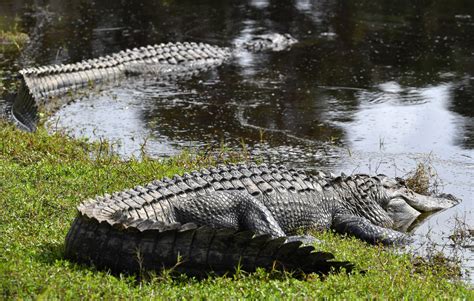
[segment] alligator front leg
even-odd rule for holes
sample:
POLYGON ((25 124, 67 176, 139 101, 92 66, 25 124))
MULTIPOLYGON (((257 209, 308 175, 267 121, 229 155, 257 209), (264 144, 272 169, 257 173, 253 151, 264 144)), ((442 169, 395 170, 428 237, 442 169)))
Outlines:
POLYGON ((401 232, 375 225, 365 218, 356 216, 349 214, 337 214, 333 219, 332 228, 337 232, 341 234, 347 234, 352 235, 371 244, 383 243, 381 244, 388 245, 401 244, 408 243, 410 240, 409 236, 401 232))

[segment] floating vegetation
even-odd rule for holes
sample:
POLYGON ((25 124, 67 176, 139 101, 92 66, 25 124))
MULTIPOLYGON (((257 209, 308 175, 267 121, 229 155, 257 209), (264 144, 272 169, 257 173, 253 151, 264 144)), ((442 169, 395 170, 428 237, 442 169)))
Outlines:
POLYGON ((433 166, 430 164, 429 159, 424 162, 419 162, 414 170, 408 173, 405 178, 405 182, 408 187, 417 193, 422 194, 429 194, 438 191, 440 183, 437 173, 433 166))

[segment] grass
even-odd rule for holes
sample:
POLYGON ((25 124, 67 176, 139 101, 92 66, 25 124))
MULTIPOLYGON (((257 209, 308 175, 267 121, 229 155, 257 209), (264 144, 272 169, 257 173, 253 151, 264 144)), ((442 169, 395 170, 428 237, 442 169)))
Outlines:
POLYGON ((0 16, 0 53, 11 51, 19 51, 29 40, 28 35, 22 32, 19 25, 19 19, 8 20, 4 17, 0 16))
POLYGON ((352 238, 344 238, 329 232, 317 234, 323 242, 317 248, 333 252, 339 260, 351 260, 360 269, 366 270, 365 274, 335 274, 322 279, 310 274, 303 279, 298 279, 288 274, 261 271, 251 274, 240 272, 233 276, 223 277, 210 277, 199 280, 180 275, 171 277, 167 274, 152 275, 142 282, 133 276, 112 276, 106 271, 99 271, 89 266, 81 266, 63 259, 64 238, 76 213, 75 206, 83 199, 149 182, 153 179, 171 175, 214 163, 215 159, 185 153, 175 158, 160 160, 145 158, 141 161, 134 160, 122 161, 111 153, 107 144, 91 144, 86 141, 74 140, 60 134, 49 135, 43 128, 34 134, 21 132, 0 120, 0 298, 9 299, 15 298, 114 299, 175 299, 310 299, 317 298, 340 299, 369 298, 392 299, 433 299, 441 298, 472 299, 474 295, 465 283, 453 277, 448 267, 414 264, 410 255, 398 253, 394 250, 371 246, 352 238))
POLYGON ((11 48, 9 47, 13 47, 17 50, 22 49, 23 45, 27 43, 29 39, 27 34, 20 32, 16 32, 6 31, 0 30, 0 47, 2 47, 2 52, 6 52, 11 48))

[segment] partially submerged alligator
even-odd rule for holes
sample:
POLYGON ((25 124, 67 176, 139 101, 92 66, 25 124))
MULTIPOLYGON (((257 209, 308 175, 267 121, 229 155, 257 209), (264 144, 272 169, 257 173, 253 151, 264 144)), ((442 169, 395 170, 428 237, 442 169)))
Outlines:
POLYGON ((323 274, 343 268, 351 271, 352 263, 336 261, 331 253, 315 251, 314 247, 302 244, 313 240, 309 235, 297 235, 301 231, 332 229, 340 233, 353 235, 370 243, 394 244, 408 241, 407 234, 393 230, 395 226, 412 222, 420 213, 440 210, 456 205, 459 201, 451 195, 427 196, 414 193, 399 179, 391 179, 383 175, 371 176, 361 174, 335 177, 321 172, 315 175, 274 165, 239 164, 235 165, 223 165, 153 182, 147 185, 88 200, 78 206, 78 214, 66 238, 66 257, 81 263, 91 264, 114 271, 139 272, 146 270, 159 270, 165 267, 173 267, 179 271, 195 275, 201 275, 210 271, 220 274, 233 270, 239 265, 243 270, 252 271, 259 267, 270 269, 275 268, 323 274))
POLYGON ((169 43, 130 49, 109 55, 72 64, 57 65, 27 68, 20 71, 21 81, 20 87, 13 104, 12 112, 14 117, 22 128, 31 131, 35 131, 40 111, 51 112, 72 99, 66 95, 77 90, 85 89, 87 95, 93 87, 109 83, 117 83, 127 77, 148 74, 161 79, 170 78, 188 77, 204 70, 216 67, 232 56, 233 51, 240 51, 244 49, 256 52, 269 49, 275 51, 279 51, 287 48, 296 43, 295 39, 287 34, 278 34, 277 33, 256 36, 232 49, 215 46, 204 43, 185 42, 169 43))

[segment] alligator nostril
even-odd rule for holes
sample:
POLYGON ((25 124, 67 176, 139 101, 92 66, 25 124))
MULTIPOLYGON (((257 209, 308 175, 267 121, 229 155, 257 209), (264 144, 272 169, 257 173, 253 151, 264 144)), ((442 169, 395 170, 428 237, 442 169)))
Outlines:
POLYGON ((456 204, 462 203, 461 202, 462 200, 456 197, 451 194, 443 193, 436 195, 437 198, 441 198, 454 202, 456 204))

